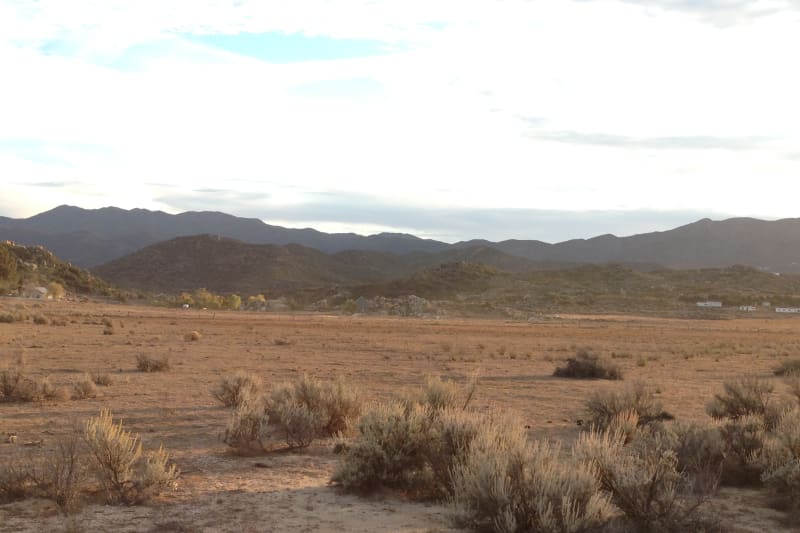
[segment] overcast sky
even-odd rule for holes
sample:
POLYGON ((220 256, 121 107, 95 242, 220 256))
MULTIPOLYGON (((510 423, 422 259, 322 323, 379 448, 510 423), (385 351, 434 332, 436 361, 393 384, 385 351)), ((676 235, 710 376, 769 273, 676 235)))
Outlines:
POLYGON ((287 226, 365 233, 400 231, 451 241, 469 238, 535 238, 552 242, 610 232, 620 235, 669 228, 707 216, 797 217, 800 194, 800 1, 796 0, 268 0, 0 0, 0 216, 26 217, 59 205, 138 207, 168 211, 217 210, 287 226))

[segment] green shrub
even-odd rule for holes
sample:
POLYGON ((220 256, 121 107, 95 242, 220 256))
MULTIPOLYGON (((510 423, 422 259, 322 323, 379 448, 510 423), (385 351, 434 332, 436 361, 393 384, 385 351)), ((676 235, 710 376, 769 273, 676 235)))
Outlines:
POLYGON ((585 350, 579 350, 574 358, 567 359, 566 366, 556 368, 553 374, 556 377, 562 377, 580 379, 600 379, 617 380, 622 379, 622 373, 618 366, 585 350))
POLYGON ((620 391, 607 390, 594 392, 585 403, 590 425, 600 430, 607 428, 615 417, 626 412, 632 412, 636 414, 638 426, 645 425, 659 421, 673 419, 672 415, 664 411, 660 403, 655 399, 654 394, 641 383, 635 383, 620 391))
POLYGON ((235 407, 241 403, 243 399, 260 394, 262 383, 260 378, 255 374, 238 371, 231 375, 223 376, 218 386, 212 390, 212 395, 224 405, 227 407, 235 407))
POLYGON ((168 357, 157 358, 148 356, 144 354, 139 354, 136 356, 137 366, 137 370, 144 372, 158 372, 170 370, 171 366, 168 357))

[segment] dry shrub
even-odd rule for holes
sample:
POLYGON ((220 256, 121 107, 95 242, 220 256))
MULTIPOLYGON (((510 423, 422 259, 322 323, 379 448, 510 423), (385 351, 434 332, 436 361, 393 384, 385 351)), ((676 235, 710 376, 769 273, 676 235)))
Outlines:
POLYGON ((35 314, 32 318, 34 324, 41 325, 47 325, 49 321, 46 317, 40 314, 35 314))
POLYGON ((347 447, 346 454, 332 479, 346 489, 356 492, 369 491, 381 486, 402 489, 424 498, 441 497, 452 494, 452 472, 457 463, 465 458, 471 441, 482 431, 497 431, 496 421, 504 418, 478 414, 465 410, 475 393, 477 381, 474 377, 464 386, 428 376, 422 389, 401 400, 375 406, 362 417, 358 425, 358 434, 354 442, 347 447))
POLYGON ((96 397, 98 393, 97 387, 89 374, 85 374, 81 379, 73 384, 73 398, 78 400, 92 398, 96 397))
POLYGON ((137 370, 144 372, 155 372, 168 371, 171 367, 170 362, 167 356, 159 358, 151 357, 144 354, 139 354, 136 356, 137 366, 137 370))
POLYGON ((670 433, 673 438, 671 448, 675 451, 678 471, 683 472, 691 481, 693 491, 698 494, 711 494, 716 490, 720 482, 727 453, 727 448, 720 426, 708 424, 691 424, 675 423, 670 429, 670 433))
POLYGON ((33 402, 47 400, 64 400, 70 396, 66 391, 52 385, 47 377, 38 379, 27 376, 22 367, 7 367, 0 369, 0 402, 33 402))
POLYGON ((635 531, 681 532, 688 531, 720 531, 719 526, 698 512, 705 498, 695 494, 693 481, 683 472, 679 471, 679 460, 668 435, 656 429, 640 428, 629 442, 626 436, 612 422, 604 433, 595 430, 581 435, 575 449, 575 455, 593 472, 604 491, 608 493, 612 502, 624 515, 622 522, 625 528, 635 531))
POLYGON ((800 373, 793 373, 789 375, 784 379, 789 389, 789 392, 794 396, 797 401, 798 405, 800 405, 800 373))
POLYGON ((423 490, 431 480, 430 472, 426 469, 426 450, 431 447, 432 435, 432 411, 429 407, 416 404, 408 406, 399 401, 375 406, 363 415, 358 425, 358 435, 332 477, 332 481, 353 492, 369 492, 380 487, 397 488, 414 491, 423 490))
POLYGON ((774 374, 778 376, 787 376, 792 374, 796 374, 800 375, 800 359, 795 359, 791 360, 786 360, 774 370, 774 374))
POLYGON ((212 395, 226 407, 235 407, 239 405, 244 398, 260 394, 262 384, 261 379, 255 374, 238 371, 231 375, 223 376, 218 386, 211 390, 212 395))
POLYGON ((202 338, 202 334, 198 331, 195 330, 184 335, 184 340, 188 342, 197 341, 198 341, 202 338))
POLYGON ((599 379, 618 380, 622 379, 622 372, 618 366, 600 357, 585 350, 579 350, 574 358, 567 359, 566 366, 556 368, 553 374, 556 377, 562 377, 580 379, 599 379))
POLYGON ((311 443, 307 435, 330 437, 348 431, 361 412, 362 403, 357 393, 340 379, 335 382, 324 382, 303 375, 297 381, 280 386, 273 391, 267 410, 270 423, 278 427, 285 435, 288 445, 292 447, 304 447, 311 443))
POLYGON ((29 496, 31 489, 30 479, 21 457, 19 453, 14 452, 0 459, 0 504, 23 499, 29 496))
POLYGON ((108 386, 112 385, 114 380, 110 373, 91 373, 90 377, 94 384, 100 386, 108 386))
POLYGON ((255 451, 264 451, 264 442, 266 437, 264 433, 267 423, 266 409, 263 397, 259 394, 246 394, 241 397, 239 402, 232 413, 221 439, 238 453, 245 453, 255 451))
POLYGON ((745 485, 757 485, 760 480, 760 468, 753 462, 753 458, 758 455, 763 447, 767 432, 764 417, 755 413, 724 422, 720 428, 721 434, 726 447, 726 456, 723 466, 722 483, 726 485, 740 486, 745 485))
POLYGON ((168 456, 161 446, 157 452, 151 452, 142 462, 142 446, 140 436, 132 434, 124 429, 121 422, 115 423, 112 416, 108 410, 102 410, 99 416, 88 420, 85 427, 84 437, 99 477, 105 489, 110 503, 140 503, 146 501, 164 489, 174 486, 179 475, 175 466, 168 464, 168 456))
POLYGON ((404 400, 407 404, 415 403, 427 406, 434 410, 453 409, 466 410, 474 398, 477 388, 478 374, 473 374, 463 386, 451 380, 444 380, 437 376, 426 376, 422 389, 407 396, 404 400))
POLYGON ((716 394, 706 407, 706 411, 714 419, 735 419, 748 415, 756 415, 767 417, 768 423, 778 415, 770 408, 769 397, 773 390, 773 385, 754 376, 741 376, 723 382, 724 394, 716 394))
POLYGON ((34 485, 40 494, 46 498, 53 500, 64 514, 75 511, 80 506, 83 487, 87 474, 87 458, 80 439, 77 434, 73 433, 58 441, 55 450, 31 461, 29 468, 29 475, 34 485))
POLYGON ((454 491, 451 499, 456 525, 480 531, 511 533, 531 531, 561 533, 572 533, 596 531, 608 521, 613 511, 608 496, 602 493, 600 484, 589 467, 561 456, 560 449, 541 442, 525 443, 524 431, 501 432, 480 432, 473 441, 466 458, 455 466, 453 476, 454 491))
POLYGON ((637 382, 621 391, 606 390, 593 393, 586 402, 586 406, 590 425, 599 430, 605 430, 616 416, 628 412, 632 412, 636 414, 638 426, 646 425, 657 421, 673 419, 672 415, 663 410, 662 405, 656 400, 652 391, 647 388, 641 383, 637 382))
POLYGON ((784 412, 780 417, 775 427, 766 440, 760 454, 754 460, 763 470, 761 478, 765 485, 770 488, 774 495, 778 504, 789 511, 796 518, 800 518, 800 406, 784 412))

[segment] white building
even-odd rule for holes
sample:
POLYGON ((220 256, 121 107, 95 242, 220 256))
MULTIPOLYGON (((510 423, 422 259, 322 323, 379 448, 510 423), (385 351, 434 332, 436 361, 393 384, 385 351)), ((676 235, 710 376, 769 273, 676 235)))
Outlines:
POLYGON ((786 307, 787 308, 780 307, 776 307, 775 310, 776 313, 800 313, 800 308, 786 307))
POLYGON ((742 311, 749 312, 753 312, 757 310, 756 306, 748 305, 742 305, 738 307, 739 311, 742 311))
POLYGON ((704 301, 702 302, 698 302, 696 303, 697 307, 712 308, 721 308, 722 306, 722 302, 716 301, 704 301))

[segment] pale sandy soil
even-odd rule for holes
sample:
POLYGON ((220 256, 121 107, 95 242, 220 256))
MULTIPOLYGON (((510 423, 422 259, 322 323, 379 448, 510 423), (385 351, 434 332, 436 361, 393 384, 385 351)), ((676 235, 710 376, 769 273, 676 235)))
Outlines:
MULTIPOLYGON (((774 380, 777 395, 785 394, 785 387, 770 371, 787 357, 800 357, 800 319, 758 317, 734 320, 698 321, 617 316, 566 316, 538 323, 448 319, 444 320, 268 314, 164 309, 114 305, 49 302, 36 307, 30 302, 0 298, 0 307, 8 311, 25 304, 29 312, 67 321, 66 326, 0 323, 0 361, 14 362, 22 353, 32 374, 66 387, 87 372, 111 372, 115 382, 93 399, 37 404, 0 404, 0 457, 20 447, 3 443, 6 433, 17 433, 19 443, 41 441, 45 450, 70 428, 107 407, 133 431, 140 432, 146 449, 165 444, 183 473, 178 489, 146 506, 127 507, 89 504, 74 520, 87 531, 253 531, 452 532, 445 507, 408 501, 400 495, 384 493, 366 499, 344 494, 327 483, 338 459, 326 441, 298 452, 245 457, 233 456, 219 439, 229 413, 208 393, 223 374, 239 369, 258 373, 268 385, 297 377, 302 372, 322 379, 340 374, 372 400, 384 400, 420 383, 427 373, 460 380, 480 370, 479 408, 514 409, 530 429, 530 437, 572 441, 578 435, 584 400, 593 389, 618 388, 638 379, 656 387, 666 410, 683 420, 705 420, 704 403, 721 388, 721 380, 747 372, 774 380), (578 381, 552 378, 554 366, 583 346, 614 359, 626 374, 623 382, 578 381), (170 372, 149 374, 135 371, 135 355, 169 356, 173 366, 170 372), (114 335, 103 335, 105 317, 114 323, 114 335), (183 336, 196 329, 203 339, 188 343, 183 336)), ((714 502, 732 531, 792 531, 782 513, 769 509, 764 491, 725 488, 714 502)), ((49 501, 29 500, 0 506, 0 531, 61 531, 67 524, 49 501)))

